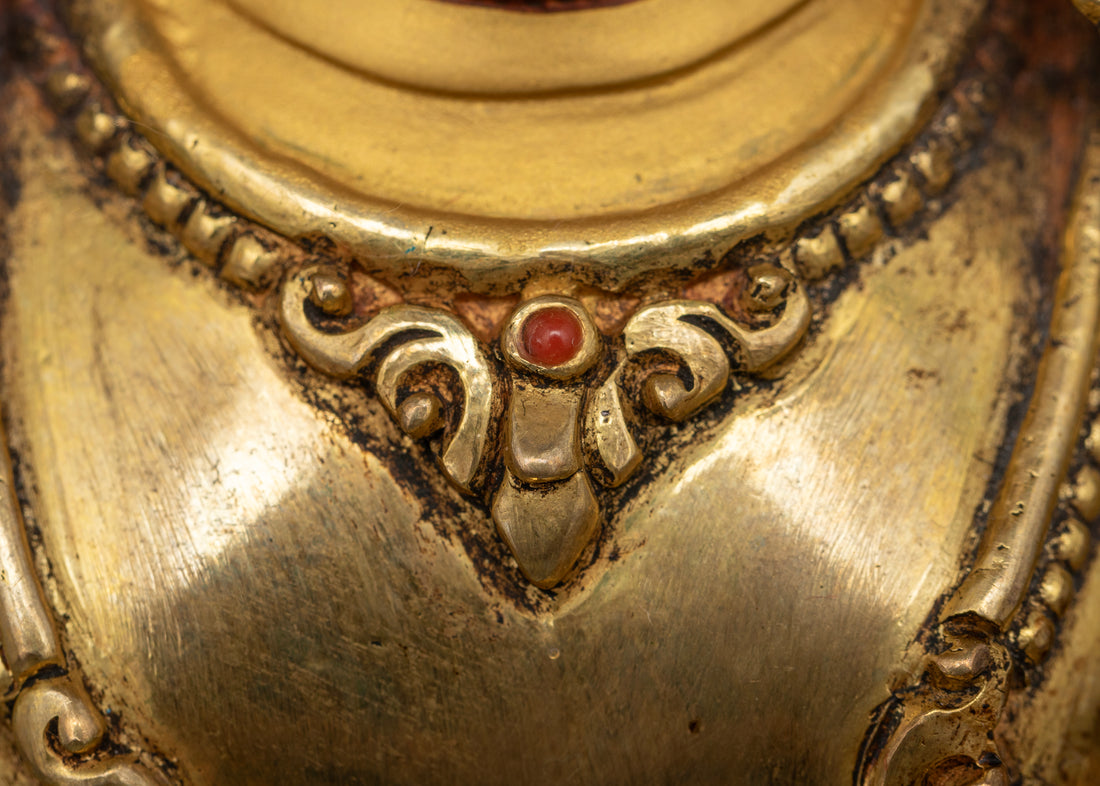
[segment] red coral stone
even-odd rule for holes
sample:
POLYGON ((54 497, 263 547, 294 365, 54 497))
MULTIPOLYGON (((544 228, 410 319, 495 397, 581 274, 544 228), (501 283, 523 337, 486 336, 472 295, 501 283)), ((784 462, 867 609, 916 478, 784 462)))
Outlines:
POLYGON ((545 367, 554 367, 564 364, 575 357, 582 345, 584 337, 582 325, 574 313, 568 309, 560 307, 552 307, 539 310, 528 316, 523 325, 520 352, 521 356, 531 363, 545 367))

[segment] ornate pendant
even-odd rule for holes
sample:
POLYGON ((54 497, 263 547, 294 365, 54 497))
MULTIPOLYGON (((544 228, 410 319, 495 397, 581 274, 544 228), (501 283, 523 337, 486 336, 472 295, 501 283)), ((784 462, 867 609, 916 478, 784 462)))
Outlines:
POLYGON ((707 301, 673 301, 642 307, 625 322, 619 347, 607 347, 585 305, 573 298, 542 296, 527 301, 510 315, 501 333, 500 350, 504 363, 493 364, 475 336, 449 313, 416 307, 388 307, 353 330, 327 331, 310 319, 311 306, 324 314, 349 310, 353 299, 343 279, 315 269, 304 270, 284 287, 281 322, 296 350, 318 371, 339 378, 355 377, 370 365, 378 394, 407 435, 421 439, 441 431, 440 465, 449 480, 465 493, 487 488, 496 527, 527 578, 539 587, 552 588, 566 576, 599 528, 600 508, 592 481, 615 488, 628 480, 644 459, 632 431, 641 402, 654 414, 673 421, 686 420, 724 391, 731 375, 731 353, 740 371, 750 374, 766 368, 791 350, 810 324, 810 302, 791 274, 777 265, 759 265, 737 282, 737 301, 747 314, 770 322, 757 327, 732 320, 721 308, 707 301), (448 367, 456 383, 437 390, 422 371, 433 364, 448 367), (502 456, 504 467, 485 467, 487 455, 502 456))

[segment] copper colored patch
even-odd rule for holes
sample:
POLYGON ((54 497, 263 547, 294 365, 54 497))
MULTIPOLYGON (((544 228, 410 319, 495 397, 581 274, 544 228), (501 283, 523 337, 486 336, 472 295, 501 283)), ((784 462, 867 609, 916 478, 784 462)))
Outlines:
POLYGON ((495 297, 476 295, 460 295, 455 298, 454 307, 478 339, 487 343, 495 339, 499 334, 504 323, 519 303, 519 297, 515 295, 495 297))

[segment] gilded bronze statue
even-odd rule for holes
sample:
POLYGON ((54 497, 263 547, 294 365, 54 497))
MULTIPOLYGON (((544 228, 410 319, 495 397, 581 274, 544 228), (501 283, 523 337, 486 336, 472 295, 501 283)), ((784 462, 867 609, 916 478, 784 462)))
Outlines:
POLYGON ((1100 375, 1100 98, 1095 90, 1100 3, 1086 0, 267 0, 9 0, 0 13, 0 416, 0 689, 0 782, 15 784, 720 784, 995 785, 1100 783, 1100 375))

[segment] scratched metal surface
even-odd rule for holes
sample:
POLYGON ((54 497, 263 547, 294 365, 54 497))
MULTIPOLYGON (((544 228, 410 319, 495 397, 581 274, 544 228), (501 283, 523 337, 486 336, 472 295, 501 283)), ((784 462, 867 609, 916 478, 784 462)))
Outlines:
POLYGON ((12 215, 3 394, 43 553, 52 571, 47 590, 65 617, 64 638, 108 711, 174 761, 189 783, 552 783, 568 778, 584 783, 846 783, 871 710, 888 696, 891 674, 934 602, 950 585, 1004 434, 1007 400, 1035 313, 1030 265, 1045 207, 1037 196, 1021 198, 1042 164, 1037 155, 1015 157, 1027 134, 1004 129, 986 167, 964 177, 953 205, 925 236, 884 247, 832 306, 776 397, 744 397, 718 421, 674 442, 650 481, 610 523, 621 557, 595 565, 573 591, 531 613, 486 585, 460 541, 443 539, 427 515, 437 508, 453 511, 454 525, 486 529, 485 514, 434 483, 435 468, 395 460, 406 447, 376 404, 368 449, 304 401, 274 341, 253 324, 253 314, 206 277, 164 265, 127 221, 100 210, 83 190, 65 144, 44 135, 25 111, 20 199, 12 215))

